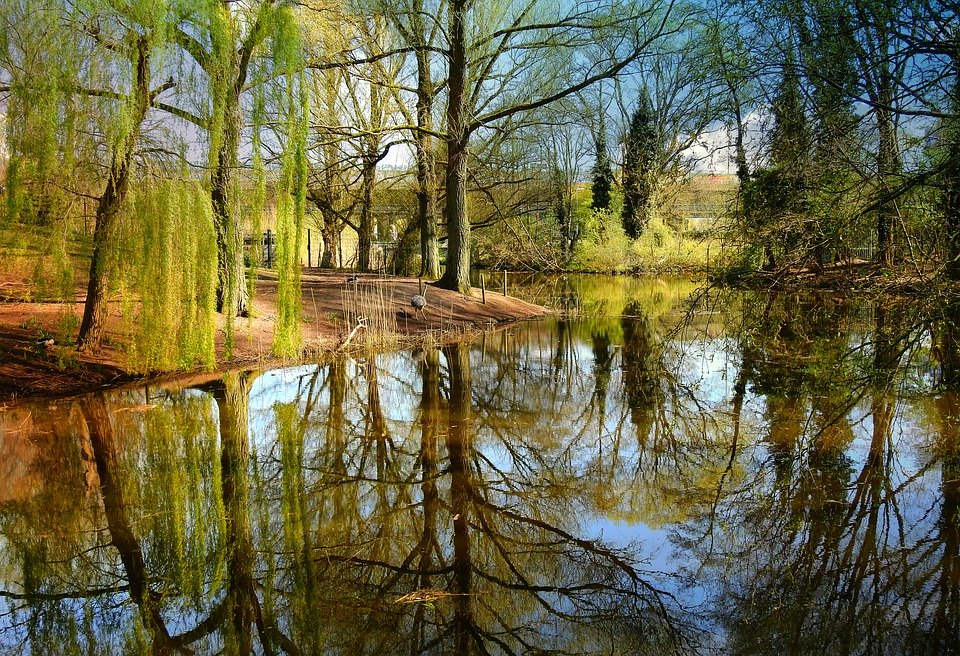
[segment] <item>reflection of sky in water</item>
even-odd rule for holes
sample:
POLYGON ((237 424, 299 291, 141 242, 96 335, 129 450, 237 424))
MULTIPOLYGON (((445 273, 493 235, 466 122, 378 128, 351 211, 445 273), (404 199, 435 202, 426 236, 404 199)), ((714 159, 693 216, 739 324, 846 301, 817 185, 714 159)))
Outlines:
MULTIPOLYGON (((712 337, 694 330, 646 340, 663 344, 663 355, 651 361, 624 346, 623 335, 654 324, 617 319, 570 321, 536 323, 497 333, 470 346, 472 462, 477 484, 490 504, 556 524, 576 540, 594 541, 628 555, 642 575, 694 613, 715 639, 736 634, 717 609, 751 618, 757 608, 737 606, 751 595, 772 606, 809 594, 833 614, 831 590, 790 588, 804 583, 807 541, 813 541, 815 557, 832 558, 817 575, 837 578, 823 585, 852 590, 870 586, 869 576, 909 578, 913 573, 897 568, 908 562, 929 568, 930 555, 943 552, 940 517, 944 486, 936 452, 938 407, 921 389, 930 379, 928 362, 912 373, 911 392, 895 399, 890 434, 874 441, 874 393, 851 384, 861 398, 827 400, 843 408, 840 430, 828 434, 835 443, 821 444, 819 405, 830 392, 817 380, 767 396, 757 392, 757 380, 747 381, 742 401, 736 454, 731 453, 735 386, 743 358, 738 339, 721 331, 712 337), (866 582, 854 580, 842 554, 859 552, 867 538, 876 541, 866 582), (884 479, 875 485, 876 532, 864 525, 853 502, 865 505, 863 480, 874 473, 884 479), (881 455, 871 462, 871 447, 881 455)), ((267 493, 277 495, 282 467, 276 408, 294 402, 301 410, 311 389, 313 408, 305 440, 307 490, 321 489, 313 503, 324 505, 322 496, 341 485, 344 496, 354 495, 360 532, 369 541, 388 515, 416 508, 423 495, 416 473, 421 437, 422 353, 394 353, 344 361, 344 425, 346 482, 333 481, 330 462, 311 463, 312 450, 322 451, 330 412, 330 364, 304 365, 261 373, 252 385, 249 408, 250 446, 267 481, 267 493), (369 443, 371 409, 382 413, 400 476, 379 488, 372 456, 362 466, 350 460, 369 443), (380 505, 379 492, 395 495, 405 485, 404 507, 380 505), (370 372, 375 372, 377 408, 372 408, 370 372)), ((440 496, 449 495, 450 475, 446 446, 452 363, 438 353, 441 407, 438 418, 440 496)), ((443 551, 452 545, 452 506, 444 500, 437 532, 443 551)), ((908 592, 883 580, 877 604, 908 592)), ((762 365, 781 357, 782 342, 765 344, 762 365)), ((188 626, 195 618, 183 609, 170 626, 188 626)), ((565 630, 561 622, 539 629, 555 638, 565 630)), ((517 522, 512 537, 536 533, 517 522)), ((0 634, 11 630, 13 619, 0 617, 0 634)), ((858 347, 867 332, 839 343, 858 347)), ((12 549, 6 535, 0 535, 0 552, 12 549)), ((918 572, 914 578, 935 580, 937 572, 918 572)), ((929 594, 929 584, 919 580, 914 591, 929 594)), ((536 625, 544 611, 535 608, 528 617, 536 625)), ((807 363, 817 355, 812 347, 803 352, 807 363)), ((839 370, 837 363, 827 361, 827 375, 839 370)), ((907 600, 915 617, 919 602, 907 600)), ((183 393, 195 397, 206 393, 190 389, 183 393)), ((473 547, 486 556, 493 547, 473 547)), ((147 458, 131 459, 144 468, 147 458)), ((144 448, 132 439, 129 449, 144 448)))

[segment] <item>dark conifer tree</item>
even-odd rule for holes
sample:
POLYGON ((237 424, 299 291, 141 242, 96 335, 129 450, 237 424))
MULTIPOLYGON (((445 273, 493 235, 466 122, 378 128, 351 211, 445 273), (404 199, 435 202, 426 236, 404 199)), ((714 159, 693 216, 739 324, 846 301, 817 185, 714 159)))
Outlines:
POLYGON ((614 182, 612 166, 607 145, 605 120, 601 109, 597 134, 595 140, 596 153, 592 176, 592 196, 591 209, 596 210, 608 210, 610 205, 611 191, 614 182))
POLYGON ((648 91, 645 87, 640 93, 637 107, 631 118, 625 151, 623 170, 623 187, 624 203, 622 215, 623 227, 628 237, 635 240, 642 233, 649 221, 653 191, 654 172, 658 156, 659 144, 656 122, 648 91))

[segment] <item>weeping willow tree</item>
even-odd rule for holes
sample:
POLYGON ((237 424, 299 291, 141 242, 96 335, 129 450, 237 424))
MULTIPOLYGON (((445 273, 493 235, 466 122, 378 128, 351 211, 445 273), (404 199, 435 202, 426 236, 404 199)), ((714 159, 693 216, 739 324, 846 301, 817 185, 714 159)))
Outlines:
MULTIPOLYGON (((173 29, 172 37, 185 55, 207 79, 201 100, 207 105, 205 113, 194 114, 182 108, 176 108, 177 115, 208 131, 208 155, 210 195, 215 217, 218 262, 217 309, 229 317, 247 315, 249 302, 248 291, 244 284, 243 239, 236 174, 239 169, 239 150, 245 122, 243 97, 257 82, 253 77, 258 61, 264 58, 282 58, 291 55, 290 48, 277 46, 283 39, 270 37, 289 36, 293 10, 289 3, 272 0, 238 3, 221 0, 207 0, 196 5, 192 13, 173 29)), ((279 68, 284 71, 286 62, 279 61, 279 68)))
MULTIPOLYGON (((131 348, 134 365, 145 370, 214 364, 214 306, 216 252, 211 194, 184 169, 167 167, 156 155, 184 149, 172 130, 144 130, 148 120, 186 114, 160 96, 171 90, 182 91, 185 80, 177 81, 172 73, 178 72, 171 38, 184 18, 179 9, 159 0, 119 6, 106 0, 4 0, 0 6, 7 29, 2 31, 2 62, 11 138, 12 172, 5 190, 6 216, 9 226, 48 225, 65 271, 72 268, 66 253, 67 237, 79 228, 78 198, 86 196, 95 200, 94 228, 85 306, 77 343, 84 350, 97 350, 103 339, 110 293, 122 292, 135 341, 131 348)), ((62 296, 73 296, 72 280, 64 282, 62 296)), ((47 268, 46 256, 39 258, 38 269, 47 268)))
POLYGON ((292 356, 298 354, 301 346, 300 324, 301 316, 301 284, 299 255, 305 218, 307 179, 307 125, 309 114, 308 88, 302 69, 294 75, 292 70, 286 78, 287 123, 286 128, 286 148, 283 158, 282 174, 277 205, 278 269, 277 317, 273 349, 279 356, 292 356))
POLYGON ((217 326, 215 316, 216 261, 213 209, 206 191, 198 182, 167 180, 144 185, 132 192, 120 219, 114 243, 120 247, 111 250, 114 260, 107 265, 116 272, 114 285, 118 291, 135 290, 137 294, 121 294, 127 298, 139 297, 139 304, 128 301, 123 313, 135 338, 129 352, 131 359, 130 365, 139 370, 168 370, 199 365, 211 367, 215 364, 214 340, 217 326))
POLYGON ((130 72, 129 90, 117 94, 120 106, 113 124, 117 127, 109 139, 109 169, 104 189, 97 202, 92 252, 84 311, 78 337, 78 346, 83 350, 97 349, 102 341, 107 314, 108 270, 106 266, 106 256, 108 249, 114 246, 112 236, 127 194, 142 125, 155 98, 175 85, 170 80, 154 88, 151 85, 151 53, 160 39, 158 22, 163 19, 147 4, 141 4, 139 20, 147 29, 142 32, 120 27, 123 21, 117 21, 117 34, 105 34, 100 27, 93 34, 93 41, 103 49, 118 53, 128 64, 130 72))
POLYGON ((33 268, 33 284, 38 297, 66 298, 73 291, 73 271, 67 255, 66 240, 68 228, 60 219, 69 212, 74 198, 67 191, 72 185, 77 167, 78 137, 83 131, 77 123, 77 96, 72 82, 82 65, 76 44, 66 36, 67 31, 51 0, 0 0, 0 93, 6 118, 6 143, 9 160, 2 192, 4 227, 9 228, 5 233, 15 250, 40 253, 33 268))

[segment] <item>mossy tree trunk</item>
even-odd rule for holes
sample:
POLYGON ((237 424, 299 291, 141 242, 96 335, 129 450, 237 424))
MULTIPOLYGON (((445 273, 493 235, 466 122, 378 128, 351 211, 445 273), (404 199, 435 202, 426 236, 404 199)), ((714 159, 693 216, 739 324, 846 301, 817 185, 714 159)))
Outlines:
MULTIPOLYGON (((214 164, 211 175, 211 198, 217 242, 217 273, 216 308, 218 312, 235 316, 245 316, 248 311, 248 292, 244 284, 243 235, 241 222, 232 204, 233 177, 238 158, 238 146, 242 124, 239 102, 239 93, 231 94, 225 113, 225 123, 222 145, 214 157, 214 164)), ((238 83, 242 88, 242 82, 238 76, 238 83)))

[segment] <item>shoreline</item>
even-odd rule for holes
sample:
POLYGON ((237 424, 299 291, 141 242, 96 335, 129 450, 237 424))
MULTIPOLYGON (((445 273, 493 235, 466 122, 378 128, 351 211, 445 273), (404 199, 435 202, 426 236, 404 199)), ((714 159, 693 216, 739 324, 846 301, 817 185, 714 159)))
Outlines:
POLYGON ((218 315, 215 367, 165 371, 139 371, 130 366, 126 348, 133 337, 123 332, 118 306, 111 309, 104 347, 95 354, 79 353, 73 344, 44 345, 42 337, 54 334, 69 315, 79 316, 83 308, 82 294, 70 302, 32 302, 23 297, 6 295, 0 301, 0 404, 10 405, 33 400, 61 398, 104 390, 144 385, 156 381, 175 384, 179 380, 206 378, 237 368, 279 367, 318 361, 338 353, 381 352, 427 343, 439 344, 477 332, 549 315, 549 309, 487 290, 484 304, 478 288, 472 297, 426 285, 427 307, 421 316, 410 305, 410 298, 421 291, 418 278, 303 268, 301 324, 303 343, 299 358, 281 358, 272 353, 273 330, 276 319, 276 277, 269 272, 260 272, 250 318, 235 318, 232 357, 226 357, 224 317, 218 315), (366 329, 357 326, 357 316, 365 316, 366 329))

